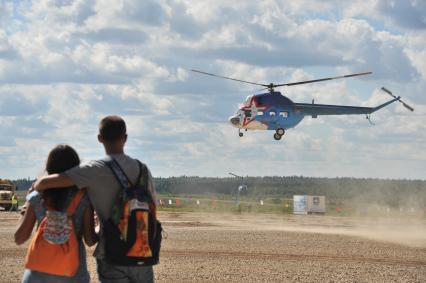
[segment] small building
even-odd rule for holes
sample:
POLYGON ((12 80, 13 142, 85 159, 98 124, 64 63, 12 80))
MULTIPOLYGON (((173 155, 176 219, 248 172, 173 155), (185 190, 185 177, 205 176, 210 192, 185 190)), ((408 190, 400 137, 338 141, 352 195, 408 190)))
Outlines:
POLYGON ((325 196, 321 196, 299 195, 294 195, 293 198, 293 213, 296 214, 325 214, 326 209, 325 202, 325 196))

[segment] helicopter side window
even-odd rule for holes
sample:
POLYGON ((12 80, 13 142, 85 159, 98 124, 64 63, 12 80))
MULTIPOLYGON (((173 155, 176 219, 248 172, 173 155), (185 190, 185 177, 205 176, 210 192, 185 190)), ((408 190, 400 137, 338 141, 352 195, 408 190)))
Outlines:
POLYGON ((244 113, 247 118, 250 118, 251 116, 251 110, 244 110, 244 113))
POLYGON ((278 114, 282 117, 287 118, 288 116, 288 112, 281 112, 278 114))
POLYGON ((270 116, 275 116, 276 114, 276 112, 274 111, 272 111, 270 112, 269 113, 270 116))
POLYGON ((264 114, 263 113, 262 111, 258 111, 257 114, 258 115, 260 116, 264 114))

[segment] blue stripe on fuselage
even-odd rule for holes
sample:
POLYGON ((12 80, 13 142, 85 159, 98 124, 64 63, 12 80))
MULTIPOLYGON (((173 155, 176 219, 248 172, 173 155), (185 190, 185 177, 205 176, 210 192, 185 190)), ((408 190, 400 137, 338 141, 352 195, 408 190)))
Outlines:
POLYGON ((275 130, 279 128, 287 129, 296 126, 304 118, 304 114, 300 112, 295 112, 294 104, 291 100, 284 96, 282 96, 280 92, 274 92, 270 93, 266 93, 255 95, 255 99, 260 107, 268 107, 263 110, 263 115, 257 115, 254 119, 258 121, 268 125, 268 130, 275 130), (271 112, 276 114, 271 116, 271 112), (284 116, 287 112, 287 117, 284 116))

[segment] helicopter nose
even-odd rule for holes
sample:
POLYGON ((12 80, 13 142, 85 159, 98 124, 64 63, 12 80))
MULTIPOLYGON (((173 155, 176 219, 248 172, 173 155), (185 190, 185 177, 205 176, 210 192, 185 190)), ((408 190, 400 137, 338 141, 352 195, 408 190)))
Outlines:
POLYGON ((232 115, 229 119, 229 121, 233 126, 238 127, 240 125, 240 121, 239 117, 233 116, 232 115))

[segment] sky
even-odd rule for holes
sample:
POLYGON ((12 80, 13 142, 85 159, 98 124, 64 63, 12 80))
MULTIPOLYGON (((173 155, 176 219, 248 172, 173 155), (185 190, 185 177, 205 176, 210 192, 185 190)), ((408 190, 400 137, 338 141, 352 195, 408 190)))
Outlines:
POLYGON ((42 174, 48 153, 56 144, 65 143, 74 147, 83 161, 104 157, 104 150, 97 140, 97 129, 100 119, 107 115, 120 115, 126 120, 129 138, 126 147, 126 153, 146 163, 154 176, 229 176, 229 172, 245 176, 291 176, 426 179, 426 2, 418 0, 384 1, 377 0, 329 1, 301 0, 297 1, 157 0, 1 0, 0 9, 0 178, 34 178, 42 174), (307 117, 295 128, 288 130, 281 141, 273 140, 273 131, 248 131, 242 139, 228 121, 247 96, 258 92, 258 87, 192 73, 191 68, 225 76, 261 83, 284 83, 368 71, 373 75, 278 89, 295 102, 350 105, 359 106, 376 106, 391 98, 379 90, 383 85, 416 109, 412 113, 396 102, 372 115, 373 127, 363 115, 345 116, 307 117))

